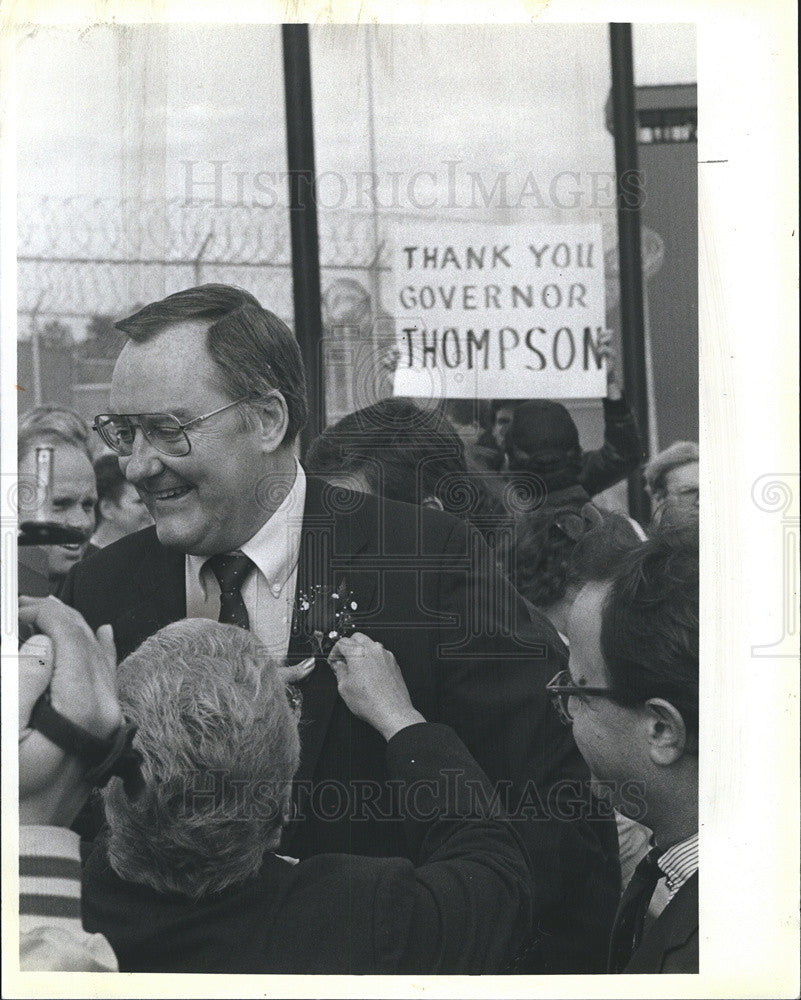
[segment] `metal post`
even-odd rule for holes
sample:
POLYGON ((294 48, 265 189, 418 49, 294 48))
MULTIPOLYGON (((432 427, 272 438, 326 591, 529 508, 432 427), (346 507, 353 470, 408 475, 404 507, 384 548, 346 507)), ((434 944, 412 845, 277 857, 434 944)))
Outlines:
MULTIPOLYGON (((641 251, 640 199, 642 195, 642 179, 639 174, 636 134, 636 119, 631 25, 627 23, 610 23, 612 87, 612 115, 617 183, 617 206, 621 332, 625 389, 629 404, 637 420, 644 447, 647 451, 649 437, 648 398, 646 378, 645 337, 641 251)), ((630 515, 645 525, 650 518, 650 504, 639 474, 634 473, 627 481, 630 515)))
MULTIPOLYGON (((377 320, 381 307, 381 297, 379 264, 381 247, 379 236, 379 226, 377 201, 373 197, 372 204, 373 244, 374 256, 369 269, 372 297, 371 320, 372 318, 371 343, 375 365, 379 363, 379 345, 377 329, 377 320)), ((366 79, 368 112, 367 116, 369 157, 370 169, 373 179, 377 178, 377 164, 375 126, 375 107, 372 50, 372 40, 378 29, 376 25, 364 26, 366 54, 366 79)))
POLYGON ((322 430, 325 424, 320 347, 322 339, 321 298, 318 228, 317 224, 309 33, 308 24, 282 24, 287 146, 295 333, 304 361, 308 388, 309 420, 300 440, 303 452, 310 440, 322 430))
POLYGON ((38 315, 47 290, 41 291, 41 293, 31 314, 30 326, 31 332, 31 350, 34 405, 38 407, 43 401, 41 367, 41 358, 38 315))

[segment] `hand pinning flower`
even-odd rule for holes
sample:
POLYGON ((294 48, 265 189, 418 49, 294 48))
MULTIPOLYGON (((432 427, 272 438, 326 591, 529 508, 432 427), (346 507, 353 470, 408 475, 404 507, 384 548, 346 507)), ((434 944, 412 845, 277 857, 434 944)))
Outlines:
POLYGON ((344 579, 338 587, 329 592, 320 585, 316 585, 307 593, 299 593, 296 605, 292 628, 295 635, 300 634, 306 638, 313 655, 327 657, 336 643, 343 637, 349 637, 355 629, 352 613, 358 610, 358 604, 351 592, 346 591, 344 579))

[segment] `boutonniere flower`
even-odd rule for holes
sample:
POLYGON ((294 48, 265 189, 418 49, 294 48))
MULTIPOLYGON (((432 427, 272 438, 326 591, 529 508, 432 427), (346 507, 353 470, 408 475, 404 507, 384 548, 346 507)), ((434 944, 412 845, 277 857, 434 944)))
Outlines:
POLYGON ((353 616, 358 609, 358 604, 352 592, 347 589, 343 579, 337 588, 327 588, 319 584, 298 594, 293 617, 293 632, 302 636, 308 643, 313 655, 327 658, 335 644, 340 638, 351 635, 355 629, 353 616))

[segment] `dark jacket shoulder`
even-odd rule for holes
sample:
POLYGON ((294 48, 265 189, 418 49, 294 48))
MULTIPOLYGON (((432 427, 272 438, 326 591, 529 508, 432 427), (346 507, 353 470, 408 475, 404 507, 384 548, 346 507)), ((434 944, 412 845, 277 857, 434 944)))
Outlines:
POLYGON ((625 970, 626 973, 699 973, 698 873, 696 872, 676 894, 643 937, 641 944, 632 956, 625 970))
POLYGON ((158 541, 155 526, 152 525, 137 532, 127 535, 105 547, 99 548, 88 554, 70 570, 60 590, 59 594, 86 586, 89 581, 113 580, 119 577, 123 578, 129 575, 133 564, 138 565, 147 554, 159 549, 163 550, 158 541))
POLYGON ((125 655, 143 638, 168 622, 185 616, 184 585, 184 555, 165 549, 158 541, 155 527, 151 526, 117 541, 78 563, 68 574, 57 594, 60 599, 80 612, 93 629, 104 623, 120 624, 121 634, 127 637, 122 649, 119 644, 121 636, 115 630, 120 656, 125 655), (143 633, 128 637, 129 624, 141 618, 143 633), (160 610, 154 617, 154 609, 160 610))

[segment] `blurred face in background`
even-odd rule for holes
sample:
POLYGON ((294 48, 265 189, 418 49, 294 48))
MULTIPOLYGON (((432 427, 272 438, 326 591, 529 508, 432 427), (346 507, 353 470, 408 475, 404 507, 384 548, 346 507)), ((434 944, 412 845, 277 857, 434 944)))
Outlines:
POLYGON ((670 469, 665 475, 663 487, 656 501, 653 517, 655 523, 670 521, 681 523, 698 518, 699 505, 699 464, 694 461, 670 469))
POLYGON ((691 507, 698 507, 699 497, 699 464, 695 461, 671 469, 666 473, 664 486, 666 497, 673 502, 691 507))
POLYGON ((152 524, 153 520, 144 502, 133 485, 127 481, 121 486, 119 498, 115 501, 110 496, 100 501, 100 512, 102 517, 119 537, 138 531, 152 524))
POLYGON ((475 444, 482 431, 480 424, 476 421, 469 423, 459 423, 451 418, 451 423, 455 431, 466 446, 475 444))
MULTIPOLYGON (((42 547, 48 558, 48 572, 51 580, 63 577, 84 555, 95 526, 95 507, 97 500, 95 474, 89 458, 81 449, 65 443, 58 443, 53 446, 53 488, 50 500, 39 513, 42 519, 81 530, 87 535, 84 542, 65 545, 55 545, 42 547)), ((35 490, 36 476, 36 441, 20 462, 18 470, 21 481, 20 521, 37 517, 35 490)))
POLYGON ((499 447, 503 449, 505 445, 505 438, 512 421, 513 411, 513 407, 502 407, 496 411, 493 428, 493 435, 499 447))

